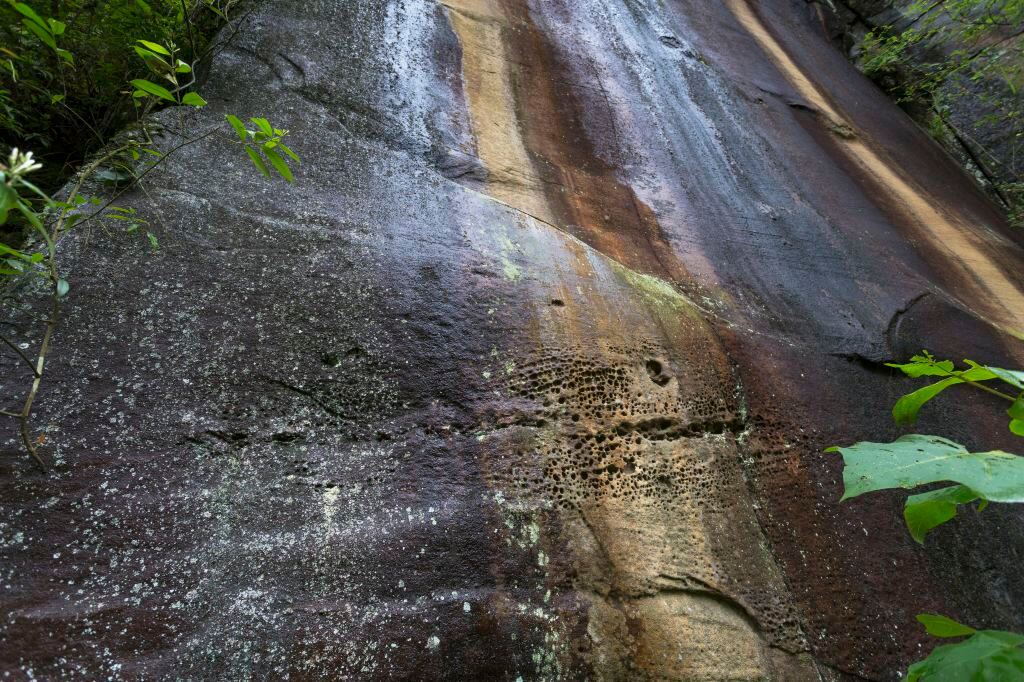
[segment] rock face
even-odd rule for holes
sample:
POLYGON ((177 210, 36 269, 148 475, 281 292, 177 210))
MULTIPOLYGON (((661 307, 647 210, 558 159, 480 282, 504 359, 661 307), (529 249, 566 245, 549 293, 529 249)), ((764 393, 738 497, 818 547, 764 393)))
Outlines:
MULTIPOLYGON (((944 146, 989 190, 998 202, 1018 213, 1024 210, 1019 193, 1006 187, 1024 180, 1024 163, 1020 159, 1020 126, 1007 122, 1007 113, 1024 100, 1009 73, 1024 64, 1020 55, 1024 44, 1024 28, 1005 21, 1002 26, 994 26, 988 36, 968 42, 952 33, 940 33, 925 40, 907 54, 908 66, 897 68, 882 78, 888 88, 919 80, 926 65, 946 61, 955 53, 971 54, 987 46, 999 47, 1003 66, 999 73, 982 71, 976 67, 963 70, 936 88, 936 102, 908 102, 903 105, 921 125, 932 128, 944 146), (944 121, 937 121, 934 111, 936 105, 944 108, 944 121)), ((911 0, 807 0, 815 4, 835 43, 857 60, 861 57, 863 37, 870 31, 891 26, 897 33, 913 27, 923 30, 926 23, 931 27, 963 27, 962 21, 951 16, 944 3, 929 3, 924 10, 911 0)), ((1001 3, 993 3, 984 9, 994 13, 1001 3)))
MULTIPOLYGON (((203 94, 211 106, 185 120, 194 135, 219 125, 224 113, 265 116, 290 130, 303 164, 293 187, 257 178, 225 131, 170 157, 126 203, 148 216, 163 245, 156 254, 122 235, 81 231, 61 244, 73 283, 35 423, 46 433, 55 474, 38 476, 6 431, 2 474, 0 667, 16 678, 407 679, 791 680, 890 679, 931 645, 912 623, 916 612, 938 611, 984 627, 1024 628, 1021 515, 1010 508, 965 515, 917 548, 902 527, 899 496, 879 495, 839 506, 840 466, 824 446, 896 435, 886 422, 891 401, 909 387, 879 363, 921 350, 1013 366, 1024 360, 1016 335, 1024 326, 1021 243, 954 163, 834 51, 804 0, 702 2, 697 0, 283 0, 258 3, 232 48, 215 59, 203 94)), ((993 404, 966 394, 929 408, 919 428, 985 447, 1011 447, 993 404)), ((13 359, 4 358, 5 391, 21 378, 13 359)), ((12 314, 25 341, 36 338, 29 317, 12 314)))

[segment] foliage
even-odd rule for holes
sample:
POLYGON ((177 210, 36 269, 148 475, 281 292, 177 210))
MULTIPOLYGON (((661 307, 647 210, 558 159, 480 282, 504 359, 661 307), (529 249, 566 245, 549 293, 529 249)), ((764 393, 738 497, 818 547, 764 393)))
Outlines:
MULTIPOLYGON (((959 506, 979 501, 978 512, 991 502, 1024 503, 1024 457, 997 450, 975 453, 955 442, 938 436, 909 434, 889 443, 862 442, 828 448, 827 452, 838 452, 843 458, 844 500, 886 489, 912 489, 941 481, 955 484, 909 496, 904 505, 904 520, 914 540, 923 545, 929 531, 955 518, 959 506)), ((969 637, 962 642, 936 647, 928 658, 909 667, 908 680, 944 681, 1017 679, 1024 674, 1024 635, 991 630, 977 631, 941 615, 923 614, 917 618, 934 637, 969 637)), ((888 365, 913 378, 936 377, 940 379, 899 399, 892 411, 896 423, 912 424, 925 404, 952 386, 965 385, 1009 401, 1009 428, 1013 434, 1024 437, 1024 373, 965 361, 966 369, 957 369, 951 360, 939 360, 926 351, 905 363, 888 365)))
POLYGON ((237 117, 229 114, 226 119, 234 130, 253 164, 265 177, 270 178, 270 174, 263 157, 267 160, 276 171, 288 182, 293 182, 293 176, 292 172, 277 150, 283 152, 296 163, 300 162, 299 157, 288 147, 282 141, 289 131, 275 128, 264 118, 254 117, 249 119, 257 128, 248 130, 237 117))
POLYGON ((216 28, 230 18, 237 0, 71 0, 44 3, 40 0, 6 0, 0 7, 0 93, 0 148, 31 147, 45 166, 39 172, 37 185, 49 192, 55 191, 85 159, 141 114, 122 94, 128 82, 152 72, 130 47, 140 38, 162 45, 177 44, 177 57, 194 69, 230 38, 230 30, 223 39, 213 39, 216 28))
MULTIPOLYGON (((112 142, 101 131, 89 125, 86 117, 96 112, 75 109, 68 102, 67 71, 77 64, 95 65, 60 46, 66 39, 73 43, 76 23, 41 17, 28 5, 10 0, 12 9, 23 17, 21 38, 37 40, 36 52, 27 49, 19 54, 3 47, 13 79, 18 80, 18 65, 44 63, 40 48, 54 55, 56 71, 36 74, 40 82, 29 82, 30 91, 49 94, 45 108, 66 110, 88 126, 105 149, 80 169, 63 202, 55 200, 26 176, 43 168, 30 151, 24 154, 14 147, 6 163, 0 162, 0 228, 18 218, 32 231, 26 245, 0 243, 0 287, 13 278, 44 281, 51 309, 43 319, 44 332, 33 359, 14 343, 0 334, 0 342, 18 356, 33 376, 19 411, 0 410, 0 416, 18 419, 24 447, 44 472, 47 468, 36 447, 42 441, 31 433, 30 420, 62 303, 72 289, 59 268, 57 242, 65 232, 101 216, 124 225, 126 234, 143 233, 152 249, 160 247, 156 235, 147 229, 148 221, 133 207, 113 206, 113 202, 131 187, 142 187, 143 178, 170 155, 217 132, 229 132, 223 122, 198 135, 189 135, 181 117, 188 107, 201 108, 208 104, 195 89, 197 62, 210 52, 199 53, 189 7, 210 10, 211 14, 227 22, 234 0, 179 0, 179 18, 187 29, 189 49, 179 48, 172 38, 159 41, 135 37, 122 43, 123 52, 141 61, 139 77, 129 79, 130 87, 119 100, 138 117, 132 129, 112 142), (164 152, 154 142, 149 113, 164 104, 178 107, 179 129, 172 132, 181 142, 164 152), (111 184, 117 192, 107 201, 81 194, 87 180, 111 184)), ((248 130, 234 114, 226 117, 253 163, 262 174, 270 179, 268 164, 289 183, 295 178, 282 153, 297 164, 300 157, 282 142, 289 132, 275 127, 265 118, 250 117, 256 129, 248 130)), ((46 139, 23 128, 19 112, 5 90, 0 90, 0 122, 6 126, 3 132, 33 139, 45 147, 46 139)), ((156 14, 151 3, 135 0, 134 6, 148 16, 156 14)), ((145 26, 150 34, 162 25, 158 18, 145 26)))
POLYGON ((961 484, 908 497, 904 511, 905 520, 915 540, 923 544, 925 533, 956 515, 956 505, 970 503, 980 499, 984 502, 1024 502, 1024 458, 998 450, 980 453, 971 453, 961 445, 941 437, 912 434, 903 436, 892 443, 863 442, 847 447, 835 447, 828 450, 841 453, 844 459, 844 500, 870 492, 892 488, 912 489, 930 483, 952 481, 961 484))
POLYGON ((949 387, 960 384, 967 384, 1012 402, 1007 412, 1010 417, 1009 429, 1017 435, 1024 435, 1024 381, 1024 372, 984 366, 966 359, 967 370, 957 370, 951 360, 938 361, 925 350, 922 355, 914 356, 905 364, 886 363, 891 367, 899 369, 909 376, 915 378, 930 376, 947 377, 899 399, 893 408, 893 419, 898 424, 911 424, 915 422, 919 411, 923 405, 949 387), (982 383, 999 379, 1019 394, 1015 396, 990 388, 982 383))
POLYGON ((1019 38, 1024 22, 1024 0, 916 0, 905 11, 913 20, 903 31, 885 25, 868 33, 861 44, 862 54, 860 64, 865 73, 875 78, 900 101, 913 107, 926 109, 931 113, 925 119, 933 135, 964 150, 972 163, 992 186, 1009 211, 1011 219, 1022 225, 1024 218, 1024 194, 1021 190, 1022 173, 1018 163, 1024 142, 1024 44, 1019 38), (965 96, 981 105, 986 113, 965 130, 954 125, 950 116, 951 105, 965 96), (982 142, 993 133, 1011 147, 1006 154, 994 155, 982 142))
POLYGON ((923 680, 927 682, 960 682, 966 680, 1007 680, 1020 679, 1024 674, 1024 651, 1021 647, 1024 642, 1024 635, 1002 631, 990 630, 979 631, 943 616, 922 613, 917 618, 932 636, 944 638, 969 637, 962 642, 936 647, 926 659, 910 666, 908 673, 908 682, 923 680))

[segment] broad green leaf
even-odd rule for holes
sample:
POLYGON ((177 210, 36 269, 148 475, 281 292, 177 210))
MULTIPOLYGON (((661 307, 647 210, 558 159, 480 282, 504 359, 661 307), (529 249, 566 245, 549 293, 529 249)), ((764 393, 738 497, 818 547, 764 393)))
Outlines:
POLYGON ((68 293, 70 289, 70 286, 66 279, 60 278, 57 282, 56 289, 57 297, 61 298, 65 297, 68 293))
POLYGON ((65 95, 61 94, 55 94, 51 96, 51 104, 57 104, 65 99, 65 95))
POLYGON ((240 120, 235 115, 227 114, 226 119, 235 131, 241 141, 244 142, 247 140, 248 134, 246 129, 240 120))
POLYGON ((194 92, 189 92, 183 96, 181 103, 185 105, 197 107, 203 107, 208 103, 201 96, 194 92))
POLYGON ((848 447, 829 447, 828 452, 839 452, 845 460, 843 475, 845 491, 842 500, 849 499, 870 492, 892 488, 910 489, 929 483, 948 481, 964 485, 985 499, 996 502, 1024 502, 1024 458, 1001 451, 970 453, 962 445, 938 436, 912 434, 903 436, 892 443, 860 442, 848 447))
POLYGON ((141 44, 150 50, 156 53, 167 56, 171 55, 170 51, 163 46, 157 43, 145 40, 137 40, 137 42, 141 44))
POLYGON ((156 54, 139 46, 134 46, 134 50, 137 54, 146 64, 149 68, 158 73, 170 71, 173 67, 156 54))
POLYGON ((979 495, 966 486, 957 485, 911 496, 907 498, 904 509, 904 517, 908 528, 914 540, 920 544, 924 544, 926 534, 934 528, 955 518, 958 505, 970 503, 978 499, 979 495))
POLYGON ((129 82, 136 88, 144 92, 161 98, 176 103, 175 99, 169 91, 161 86, 144 79, 136 79, 129 82))
POLYGON ((249 120, 256 125, 267 137, 273 137, 273 129, 268 120, 264 118, 253 117, 249 120))
POLYGON ((189 73, 193 70, 190 65, 179 59, 175 67, 175 71, 178 73, 189 73))
POLYGON ((288 182, 290 183, 294 181, 294 177, 291 170, 281 156, 274 149, 264 149, 264 154, 278 173, 288 182))
POLYGON ((270 174, 265 164, 257 151, 250 146, 246 146, 245 149, 252 162, 256 167, 265 177, 269 178, 270 174))
POLYGON ((74 58, 72 53, 64 49, 57 47, 59 48, 55 48, 56 54, 66 62, 71 65, 74 65, 74 58))
POLYGON ((1024 651, 1020 647, 1024 640, 1024 635, 1000 631, 987 630, 977 632, 963 642, 936 647, 926 659, 910 666, 906 682, 963 682, 971 680, 1000 682, 1023 679, 1024 675, 1024 651))
POLYGON ((927 633, 933 636, 943 638, 969 636, 975 634, 977 630, 965 625, 945 616, 934 614, 919 614, 915 619, 925 626, 927 633))
POLYGON ((47 20, 48 22, 48 26, 49 30, 52 35, 57 36, 63 35, 66 28, 66 24, 58 20, 56 20, 51 18, 47 20))
POLYGON ((1012 419, 1019 420, 1024 420, 1024 397, 1018 397, 1007 411, 1007 413, 1012 419))
POLYGON ((1019 420, 1013 419, 1009 424, 1009 428, 1011 432, 1018 436, 1024 437, 1024 420, 1019 420))

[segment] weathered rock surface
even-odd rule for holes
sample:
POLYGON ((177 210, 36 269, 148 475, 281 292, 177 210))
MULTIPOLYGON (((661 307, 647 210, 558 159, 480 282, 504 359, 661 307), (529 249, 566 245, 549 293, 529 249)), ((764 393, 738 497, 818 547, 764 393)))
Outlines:
MULTIPOLYGON (((936 102, 920 101, 904 102, 908 112, 924 126, 934 128, 941 142, 992 194, 999 203, 1019 213, 1023 209, 1019 192, 1009 191, 1006 187, 1024 181, 1024 165, 1020 151, 1020 127, 1007 119, 1007 114, 1024 99, 1011 72, 1022 64, 1021 49, 1024 44, 1024 27, 1005 20, 984 37, 966 41, 954 32, 941 32, 926 39, 907 53, 907 63, 880 78, 885 86, 895 88, 919 80, 927 65, 946 61, 956 53, 973 54, 985 47, 995 47, 1005 68, 986 72, 976 67, 963 69, 937 87, 936 102), (943 121, 936 123, 935 109, 939 105, 943 110, 943 121)), ((911 28, 964 27, 962 21, 950 14, 947 4, 940 2, 921 5, 910 0, 808 0, 816 5, 834 41, 856 61, 862 57, 862 41, 869 31, 891 27, 897 32, 911 28)), ((1003 3, 989 3, 982 8, 989 16, 998 16, 1003 3)))
MULTIPOLYGON (((784 680, 891 679, 928 644, 912 622, 916 612, 939 611, 982 626, 1024 627, 1021 516, 1004 508, 963 516, 920 549, 904 533, 898 496, 879 495, 839 506, 839 464, 825 445, 896 435, 886 423, 890 402, 908 387, 878 363, 922 349, 1008 365, 1024 359, 1013 334, 1024 328, 1021 243, 954 163, 834 51, 805 0, 703 2, 639 0, 262 1, 233 47, 214 62, 204 93, 211 107, 187 119, 196 134, 218 124, 225 112, 264 116, 290 129, 303 164, 295 186, 263 182, 224 133, 169 159, 143 192, 128 198, 158 229, 160 252, 94 228, 62 244, 74 283, 36 420, 51 445, 55 474, 38 476, 7 431, 2 476, 0 667, 13 678, 424 679, 784 680)), ((1011 444, 983 397, 931 406, 920 427, 977 445, 975 423, 989 448, 1011 444)), ((15 362, 3 359, 5 391, 19 378, 15 362)), ((33 327, 16 314, 18 328, 31 341, 33 327)))

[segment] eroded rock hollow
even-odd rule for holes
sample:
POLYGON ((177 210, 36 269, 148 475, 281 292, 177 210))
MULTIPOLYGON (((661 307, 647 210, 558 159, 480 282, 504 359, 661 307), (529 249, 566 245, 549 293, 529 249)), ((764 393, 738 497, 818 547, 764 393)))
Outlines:
MULTIPOLYGON (((294 186, 262 181, 227 135, 211 135, 148 176, 147 189, 124 198, 159 229, 160 252, 101 230, 73 234, 61 246, 76 283, 60 327, 37 417, 56 471, 40 477, 4 430, 0 666, 16 678, 215 679, 799 680, 892 679, 929 646, 913 615, 934 610, 983 626, 1024 628, 1021 517, 1006 508, 964 515, 921 548, 908 541, 895 494, 841 504, 840 463, 826 445, 895 436, 887 410, 907 386, 880 363, 921 350, 1017 367, 1024 319, 1023 243, 957 166, 832 48, 814 7, 801 0, 259 0, 232 45, 209 66, 205 111, 186 114, 189 129, 200 134, 230 114, 265 116, 287 129, 303 162, 294 186)), ((918 428, 988 447, 1010 447, 984 399, 936 404, 918 428)), ((7 357, 0 369, 14 381, 18 365, 7 357)))

